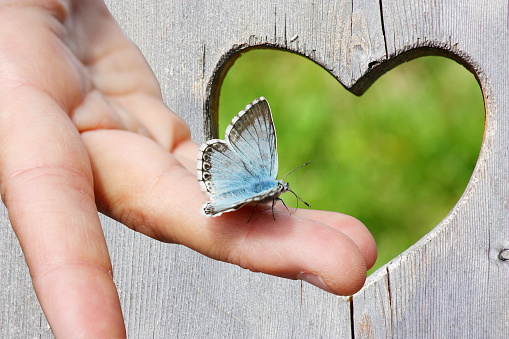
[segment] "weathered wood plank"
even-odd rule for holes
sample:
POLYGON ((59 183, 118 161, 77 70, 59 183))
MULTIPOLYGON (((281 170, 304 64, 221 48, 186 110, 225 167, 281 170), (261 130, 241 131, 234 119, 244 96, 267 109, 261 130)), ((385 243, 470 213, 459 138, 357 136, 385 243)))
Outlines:
POLYGON ((383 0, 383 16, 389 56, 391 58, 412 49, 430 47, 434 49, 433 53, 444 53, 457 59, 475 72, 481 84, 486 102, 487 118, 485 137, 478 163, 465 193, 446 219, 434 230, 418 243, 387 267, 391 299, 393 335, 400 338, 419 337, 423 332, 428 337, 457 337, 468 338, 491 337, 509 337, 508 316, 499 310, 509 307, 508 265, 497 259, 498 252, 509 244, 509 214, 506 206, 509 195, 508 174, 509 111, 507 96, 509 85, 507 78, 509 59, 507 53, 509 49, 507 23, 508 12, 507 1, 462 1, 404 2, 383 0))
MULTIPOLYGON (((448 55, 464 59, 484 83, 483 89, 487 98, 488 110, 499 111, 499 102, 496 107, 490 106, 492 80, 486 79, 485 70, 479 66, 481 61, 492 64, 498 72, 491 77, 501 79, 500 65, 507 65, 504 49, 493 40, 492 32, 498 32, 507 13, 504 2, 493 2, 479 10, 479 3, 474 1, 456 2, 395 2, 383 1, 383 20, 378 16, 380 9, 361 2, 338 2, 302 4, 291 11, 275 6, 273 11, 262 4, 238 5, 235 11, 223 4, 217 8, 206 8, 205 12, 220 23, 215 29, 220 33, 213 38, 225 44, 216 50, 204 48, 209 67, 205 72, 204 82, 224 55, 251 46, 264 45, 283 48, 303 54, 320 63, 348 87, 354 86, 355 92, 362 92, 377 76, 404 59, 426 54, 441 52, 435 48, 445 49, 448 55), (411 49, 431 46, 433 50, 420 49, 416 54, 406 53, 402 59, 382 64, 359 85, 354 82, 367 72, 370 66, 384 61, 386 54, 393 58, 411 49), (484 45, 477 42, 481 29, 484 45), (226 13, 221 20, 212 13, 226 13), (229 21, 232 25, 227 32, 223 31, 229 21), (251 13, 248 19, 245 13, 251 13)), ((506 267, 493 258, 497 250, 490 254, 499 274, 490 286, 480 283, 476 286, 468 276, 486 277, 487 270, 492 271, 486 261, 472 266, 472 256, 463 256, 462 266, 450 258, 456 258, 463 240, 478 238, 477 261, 483 256, 479 251, 487 250, 486 232, 493 223, 480 221, 476 215, 486 214, 486 202, 475 201, 471 194, 488 189, 479 186, 480 178, 484 173, 486 154, 491 152, 493 133, 489 125, 480 163, 463 201, 443 224, 406 254, 398 259, 386 269, 389 274, 377 275, 354 300, 355 334, 361 336, 372 333, 403 337, 426 333, 454 333, 459 336, 480 333, 494 327, 488 319, 488 313, 497 312, 497 307, 487 311, 487 305, 475 304, 485 310, 485 316, 467 326, 450 327, 466 315, 469 320, 477 313, 476 307, 469 307, 470 294, 483 295, 502 281, 506 267), (472 231, 456 237, 458 222, 472 231), (464 312, 451 312, 452 305, 463 305, 464 312), (473 211, 467 216, 457 215, 460 209, 473 211), (443 232, 448 233, 449 241, 442 240, 439 236, 443 232), (372 332, 363 332, 369 322, 373 325, 372 332), (458 290, 456 286, 460 276, 463 288, 458 290), (387 314, 394 312, 394 319, 388 319, 387 314), (423 312, 423 305, 433 305, 425 308, 429 312, 423 312), (459 245, 453 246, 455 240, 459 245), (459 275, 458 270, 465 274, 459 275)), ((507 163, 500 163, 495 168, 507 170, 507 163)), ((501 297, 505 289, 498 287, 496 295, 501 297)), ((494 209, 504 205, 499 201, 492 204, 494 209)), ((496 238, 507 242, 507 233, 496 238)), ((507 326, 502 325, 499 333, 507 333, 507 326)), ((508 88, 501 88, 499 93, 508 93, 508 88)), ((507 199, 507 191, 498 195, 507 199)), ((204 26, 209 27, 214 23, 207 21, 204 26)), ((499 173, 490 179, 501 178, 499 173)), ((502 318, 495 322, 503 325, 502 318)), ((499 227, 504 224, 506 213, 499 227)))
POLYGON ((353 305, 353 337, 358 338, 392 338, 392 319, 391 298, 388 278, 386 270, 381 269, 372 275, 369 283, 359 292, 352 297, 353 305))
MULTIPOLYGON (((494 0, 425 1, 421 0, 315 1, 241 2, 172 0, 155 2, 107 0, 107 4, 128 35, 142 50, 160 82, 165 101, 191 125, 194 140, 200 142, 213 131, 217 89, 222 76, 238 52, 260 46, 286 49, 308 57, 320 64, 354 92, 360 94, 379 76, 404 60, 430 53, 443 53, 462 61, 475 72, 483 88, 488 116, 485 139, 478 163, 466 192, 448 217, 434 230, 402 255, 370 277, 366 287, 351 299, 337 297, 300 283, 253 273, 206 258, 180 246, 157 243, 101 216, 110 251, 129 335, 133 337, 345 337, 385 337, 509 337, 509 328, 506 311, 509 307, 509 261, 502 262, 497 255, 504 248, 509 248, 509 120, 509 56, 508 9, 506 1, 494 0)), ((33 292, 24 260, 3 208, 0 215, 0 234, 2 281, 9 282, 0 292, 0 337, 52 336, 33 292)))
POLYGON ((32 286, 28 269, 18 242, 10 225, 6 209, 2 203, 0 210, 0 278, 3 283, 0 289, 0 336, 6 338, 22 338, 27 337, 52 338, 53 336, 39 304, 32 286))
MULTIPOLYGON (((359 65, 361 60, 367 63, 385 57, 385 48, 381 33, 381 20, 372 20, 372 11, 364 12, 369 5, 376 6, 377 2, 352 5, 350 1, 318 3, 302 2, 292 8, 282 4, 244 2, 240 3, 201 3, 197 6, 205 15, 187 15, 192 9, 183 2, 161 3, 157 13, 173 13, 152 19, 153 12, 143 14, 151 24, 143 32, 128 25, 134 20, 139 20, 140 13, 132 12, 131 6, 115 6, 116 16, 126 20, 125 29, 142 50, 162 84, 163 94, 171 108, 178 112, 191 124, 195 140, 201 141, 203 137, 203 116, 198 114, 207 104, 205 95, 211 92, 211 82, 217 81, 227 67, 221 64, 225 56, 252 46, 267 46, 287 49, 309 56, 333 72, 349 86, 367 70, 359 65), (180 33, 176 33, 174 28, 178 23, 180 33), (178 82, 181 87, 167 86, 178 82), (160 36, 157 40, 151 39, 153 35, 160 36), (314 46, 325 46, 318 49, 314 46)), ((295 285, 276 279, 278 287, 270 287, 275 278, 257 278, 253 282, 252 273, 241 272, 241 280, 251 281, 248 294, 242 297, 244 308, 232 309, 232 294, 239 296, 235 289, 214 302, 243 321, 232 323, 231 337, 243 336, 247 333, 260 337, 285 335, 290 329, 295 333, 312 337, 326 336, 339 337, 350 337, 350 303, 344 298, 333 297, 334 303, 313 296, 322 292, 307 287, 303 296, 307 316, 296 317, 295 311, 302 308, 297 304, 291 307, 280 296, 295 294, 295 285), (261 313, 274 321, 273 326, 268 326, 261 313), (329 324, 318 327, 309 324, 329 324)), ((238 269, 211 262, 190 253, 185 266, 195 266, 191 262, 204 262, 208 271, 214 271, 228 281, 238 269)), ((218 286, 219 291, 225 290, 227 283, 219 282, 215 285, 205 279, 201 283, 193 276, 189 277, 203 294, 195 294, 194 298, 198 300, 211 293, 210 286, 218 286)), ((187 301, 180 307, 177 300, 170 299, 174 309, 200 314, 203 310, 190 309, 187 301)), ((201 328, 191 327, 196 334, 201 328)), ((223 333, 228 326, 221 325, 223 333)), ((179 323, 189 323, 188 318, 179 323)), ((176 285, 186 284, 184 280, 176 285)))

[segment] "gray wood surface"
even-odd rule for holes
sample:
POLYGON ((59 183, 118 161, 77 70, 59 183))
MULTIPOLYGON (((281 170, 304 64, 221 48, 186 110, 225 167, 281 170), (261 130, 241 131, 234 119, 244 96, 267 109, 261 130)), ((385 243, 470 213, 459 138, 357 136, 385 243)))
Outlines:
MULTIPOLYGON (((476 75, 482 87, 486 105, 486 132, 479 159, 469 184, 460 200, 447 217, 431 232, 409 249, 372 275, 363 289, 351 298, 336 297, 307 285, 296 282, 249 272, 227 264, 213 261, 178 245, 161 244, 131 231, 106 217, 101 218, 109 246, 129 335, 134 338, 188 337, 205 338, 319 338, 509 338, 509 261, 499 260, 499 252, 509 247, 509 63, 508 2, 500 0, 360 0, 315 1, 293 0, 270 1, 172 0, 153 2, 137 0, 118 1, 108 0, 107 4, 127 34, 140 48, 158 77, 166 103, 190 124, 195 142, 213 134, 218 85, 237 53, 254 46, 276 47, 300 53, 319 63, 355 94, 360 94, 383 73, 409 59, 430 54, 445 55, 461 62, 476 75)), ((0 338, 53 337, 33 291, 22 252, 9 224, 6 209, 0 209, 0 260, 2 287, 0 291, 0 338)))

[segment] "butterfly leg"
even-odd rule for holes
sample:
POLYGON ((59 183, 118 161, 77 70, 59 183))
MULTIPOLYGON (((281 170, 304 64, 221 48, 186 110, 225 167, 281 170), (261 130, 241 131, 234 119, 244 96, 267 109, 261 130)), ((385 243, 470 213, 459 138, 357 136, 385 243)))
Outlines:
POLYGON ((280 199, 282 198, 278 198, 276 199, 282 202, 284 206, 287 210, 289 213, 290 215, 291 213, 289 209, 285 203, 284 200, 280 199))
POLYGON ((275 207, 276 200, 282 200, 278 198, 276 198, 272 200, 272 215, 275 222, 276 218, 275 220, 274 210, 274 205, 275 207))
POLYGON ((276 219, 275 218, 274 211, 274 207, 277 201, 281 201, 289 213, 290 215, 291 213, 289 209, 285 203, 281 198, 276 198, 272 200, 272 215, 275 222, 276 219))
POLYGON ((255 206, 254 206, 251 214, 249 218, 248 219, 248 220, 247 222, 248 224, 251 219, 255 211, 257 206, 258 206, 259 202, 260 201, 258 201, 255 206))

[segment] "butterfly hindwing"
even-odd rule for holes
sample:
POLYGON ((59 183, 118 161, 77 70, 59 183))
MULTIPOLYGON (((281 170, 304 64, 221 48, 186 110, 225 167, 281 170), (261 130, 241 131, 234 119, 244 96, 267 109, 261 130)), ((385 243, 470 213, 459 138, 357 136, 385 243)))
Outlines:
POLYGON ((218 216, 223 213, 236 210, 249 203, 257 201, 262 201, 268 198, 277 197, 281 193, 277 185, 261 193, 254 194, 248 190, 240 190, 236 192, 229 192, 224 195, 211 198, 211 200, 203 205, 203 209, 202 214, 210 216, 218 216), (245 197, 245 199, 239 200, 240 197, 245 197))
POLYGON ((204 190, 210 197, 230 191, 234 188, 244 184, 249 180, 250 176, 245 170, 242 160, 235 151, 231 149, 230 145, 224 140, 214 139, 204 143, 200 149, 200 156, 198 164, 198 179, 204 190))

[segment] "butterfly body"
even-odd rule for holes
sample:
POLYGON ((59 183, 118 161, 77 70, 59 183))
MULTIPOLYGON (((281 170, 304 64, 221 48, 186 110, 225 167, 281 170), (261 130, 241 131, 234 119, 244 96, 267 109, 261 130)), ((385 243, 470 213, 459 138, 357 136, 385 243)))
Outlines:
POLYGON ((269 105, 265 98, 261 97, 252 102, 234 118, 226 130, 224 140, 218 139, 209 140, 201 146, 198 158, 198 180, 202 188, 211 199, 203 205, 201 213, 207 216, 218 216, 223 213, 236 210, 249 203, 264 203, 276 200, 283 193, 289 190, 289 185, 281 180, 277 180, 278 160, 276 145, 276 134, 269 105))

